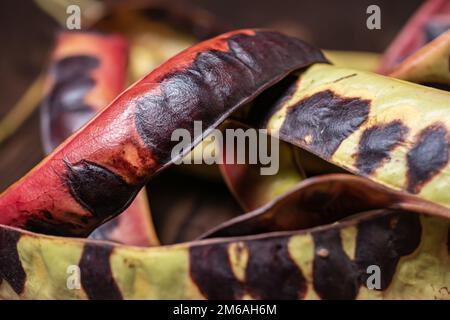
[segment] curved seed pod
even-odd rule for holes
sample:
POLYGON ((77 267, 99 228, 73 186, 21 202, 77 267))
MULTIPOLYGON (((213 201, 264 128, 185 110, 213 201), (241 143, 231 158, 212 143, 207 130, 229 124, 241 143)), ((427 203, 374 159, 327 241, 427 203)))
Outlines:
POLYGON ((50 153, 62 142, 114 99, 125 87, 128 52, 128 45, 126 39, 119 35, 109 35, 96 33, 78 32, 63 32, 58 35, 52 56, 48 80, 49 88, 41 108, 41 128, 44 147, 46 153, 50 153))
POLYGON ((137 193, 153 174, 166 167, 184 155, 172 157, 171 152, 177 142, 170 140, 174 129, 186 129, 191 135, 191 147, 195 145, 228 115, 295 70, 325 59, 319 50, 299 40, 275 32, 249 29, 230 32, 196 45, 174 57, 126 90, 92 120, 69 138, 27 175, 13 185, 0 196, 0 223, 52 234, 85 235, 101 223, 125 210, 137 193), (193 124, 195 120, 202 121, 204 131, 193 137, 193 124))
POLYGON ((306 179, 298 184, 288 192, 278 197, 262 208, 230 220, 204 234, 201 238, 232 237, 257 234, 278 231, 287 231, 304 229, 335 222, 362 212, 391 209, 430 214, 443 217, 449 217, 449 210, 423 200, 417 197, 404 193, 397 192, 374 183, 366 179, 348 174, 330 174, 306 179))
MULTIPOLYGON (((239 164, 236 160, 239 152, 246 151, 245 157, 249 157, 250 144, 255 143, 247 140, 244 149, 238 150, 237 143, 226 140, 223 144, 217 143, 218 152, 220 152, 222 161, 219 165, 220 170, 224 179, 230 190, 245 210, 250 211, 262 206, 270 201, 275 197, 280 195, 291 189, 299 182, 305 178, 303 171, 296 161, 294 147, 287 143, 276 141, 279 146, 271 148, 270 138, 265 135, 259 137, 255 134, 257 138, 258 142, 257 146, 252 145, 254 154, 265 153, 270 156, 272 163, 263 166, 259 160, 255 165, 246 160, 244 164, 239 164), (279 168, 275 174, 263 175, 261 169, 269 165, 275 169, 279 168), (227 158, 234 158, 233 161, 227 161, 227 158), (232 146, 235 150, 230 150, 232 146), (232 143, 231 147, 228 143, 232 143)), ((223 131, 230 130, 247 130, 252 128, 236 121, 226 121, 221 128, 223 131)))
POLYGON ((395 68, 390 74, 390 76, 401 79, 418 83, 435 83, 450 86, 450 29, 437 38, 423 47, 407 58, 395 68))
POLYGON ((214 239, 163 247, 141 248, 116 245, 110 243, 44 236, 0 225, 0 298, 45 299, 232 299, 407 299, 449 299, 448 288, 450 284, 449 220, 410 212, 388 211, 376 211, 371 214, 340 223, 302 231, 282 232, 246 237, 214 239), (378 267, 379 282, 368 278, 374 273, 373 266, 378 267), (374 289, 368 289, 367 285, 374 285, 374 289))
POLYGON ((442 33, 449 29, 450 25, 450 3, 446 0, 429 0, 424 2, 422 6, 417 11, 409 20, 388 48, 384 54, 379 67, 378 72, 384 74, 389 74, 397 64, 401 62, 407 57, 428 42, 432 40, 442 33))
MULTIPOLYGON (((96 33, 72 32, 60 33, 53 54, 50 70, 50 88, 41 108, 41 120, 42 138, 45 150, 49 153, 117 96, 124 89, 127 63, 127 55, 128 47, 125 39, 117 35, 104 35, 96 33)), ((144 246, 155 245, 159 243, 150 218, 150 211, 144 189, 140 191, 135 200, 125 212, 120 216, 98 228, 91 236, 96 239, 116 241, 121 243, 144 246)))
MULTIPOLYGON (((165 61, 186 48, 201 40, 220 34, 223 29, 216 24, 216 19, 208 12, 186 3, 172 2, 152 2, 150 3, 128 3, 120 5, 120 10, 113 10, 110 16, 99 21, 94 27, 101 30, 118 32, 126 36, 130 44, 129 80, 133 82, 144 76, 147 71, 155 68, 165 61)), ((220 172, 216 166, 204 165, 189 166, 191 165, 179 166, 180 171, 191 173, 196 176, 207 177, 213 180, 221 181, 220 172)))
POLYGON ((321 64, 310 67, 301 76, 288 97, 278 105, 273 106, 272 116, 268 123, 269 133, 277 136, 282 140, 292 143, 352 172, 392 188, 409 192, 446 207, 450 208, 450 195, 447 191, 450 187, 450 115, 449 111, 450 93, 361 71, 341 68, 321 64))

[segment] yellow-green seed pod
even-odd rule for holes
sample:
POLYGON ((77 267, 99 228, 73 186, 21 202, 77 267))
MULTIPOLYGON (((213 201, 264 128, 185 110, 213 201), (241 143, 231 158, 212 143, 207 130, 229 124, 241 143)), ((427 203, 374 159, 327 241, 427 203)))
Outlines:
POLYGON ((164 247, 142 248, 121 246, 104 243, 38 235, 6 227, 0 227, 0 251, 9 258, 0 260, 0 268, 3 279, 0 284, 0 298, 11 299, 209 299, 358 299, 449 299, 447 289, 450 285, 450 261, 447 243, 449 220, 406 212, 380 211, 360 219, 310 230, 226 239, 215 239, 164 247))
POLYGON ((412 196, 394 192, 362 178, 348 175, 336 175, 305 180, 297 189, 249 215, 255 217, 285 216, 284 205, 295 202, 309 205, 308 210, 293 212, 297 217, 296 230, 285 231, 289 225, 267 225, 255 223, 245 230, 237 223, 227 228, 239 236, 213 238, 169 246, 145 248, 125 246, 105 242, 40 235, 0 225, 0 298, 7 299, 279 299, 450 299, 447 289, 450 285, 450 273, 449 220, 438 216, 443 208, 412 196), (333 213, 338 222, 317 227, 302 229, 303 218, 322 213, 333 213), (344 213, 351 215, 356 210, 369 210, 366 213, 342 219, 344 213), (258 228, 264 232, 256 235, 258 228), (332 207, 337 210, 327 212, 332 207))
POLYGON ((294 85, 294 89, 289 90, 290 94, 273 108, 273 114, 267 124, 270 133, 284 140, 307 150, 334 164, 338 165, 353 173, 363 176, 394 189, 410 192, 422 198, 450 208, 450 167, 449 163, 450 147, 450 93, 419 85, 366 72, 320 64, 316 64, 305 71, 294 85))

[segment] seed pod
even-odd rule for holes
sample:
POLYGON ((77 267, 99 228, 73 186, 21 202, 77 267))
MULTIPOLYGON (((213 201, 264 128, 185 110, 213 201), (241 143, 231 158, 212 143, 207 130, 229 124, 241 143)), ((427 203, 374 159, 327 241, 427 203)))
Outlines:
POLYGON ((115 98, 124 89, 126 78, 126 72, 128 56, 128 45, 126 39, 116 34, 105 34, 82 32, 63 32, 58 35, 52 56, 48 78, 48 91, 41 108, 41 128, 44 147, 46 154, 50 153, 69 136, 83 125, 115 98))
POLYGON ((449 111, 450 93, 365 72, 317 64, 307 69, 293 86, 288 96, 280 104, 273 106, 272 115, 267 125, 269 132, 283 140, 305 149, 353 173, 363 176, 392 188, 415 194, 422 198, 450 208, 450 195, 447 191, 450 187, 450 167, 449 163, 450 149, 450 115, 449 111))
POLYGON ((0 298, 51 299, 246 299, 417 299, 449 298, 447 289, 450 284, 450 269, 448 263, 450 251, 448 240, 449 220, 417 213, 394 210, 376 210, 347 221, 299 231, 280 232, 240 237, 211 239, 163 247, 142 248, 122 246, 104 242, 45 236, 5 226, 0 226, 0 286, 0 298))
MULTIPOLYGON (((69 138, 27 175, 4 192, 0 197, 0 223, 52 234, 77 235, 86 235, 98 225, 125 210, 139 191, 151 176, 172 163, 171 150, 176 143, 170 139, 174 129, 185 129, 193 133, 193 120, 202 121, 205 135, 238 108, 292 72, 313 63, 326 61, 319 50, 299 40, 275 32, 249 29, 227 33, 194 46, 171 59, 122 93, 95 118, 69 138)), ((192 147, 203 137, 194 136, 192 147)))
POLYGON ((421 48, 398 65, 394 69, 389 75, 393 77, 417 83, 422 83, 439 84, 446 85, 449 90, 450 86, 450 29, 428 44, 421 48))
POLYGON ((230 220, 216 227, 200 237, 199 239, 225 237, 234 237, 280 231, 290 231, 311 228, 348 219, 354 219, 353 215, 376 210, 400 210, 419 213, 425 213, 448 218, 449 210, 420 199, 411 195, 391 190, 360 177, 347 174, 330 174, 306 179, 281 196, 275 197, 265 206, 254 211, 230 220))
POLYGON ((378 72, 384 74, 388 74, 400 63, 406 58, 426 44, 434 39, 450 28, 450 3, 446 0, 428 0, 422 4, 415 14, 411 17, 401 31, 390 45, 385 52, 378 68, 378 72))
MULTIPOLYGON (((126 78, 127 56, 128 47, 125 39, 118 35, 78 32, 67 32, 59 34, 53 54, 49 78, 50 88, 41 108, 41 120, 42 138, 45 151, 49 153, 117 96, 123 90, 126 78)), ((95 230, 91 237, 100 240, 109 240, 127 244, 145 246, 159 244, 150 217, 150 212, 144 188, 126 211, 120 216, 108 222, 95 230)))

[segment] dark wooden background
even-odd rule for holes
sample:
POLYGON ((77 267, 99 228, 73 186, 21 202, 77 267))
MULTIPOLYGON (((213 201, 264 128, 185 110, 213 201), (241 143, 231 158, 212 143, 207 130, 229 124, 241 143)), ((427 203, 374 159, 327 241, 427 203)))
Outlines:
MULTIPOLYGON (((422 0, 316 0, 312 1, 298 0, 190 0, 195 4, 210 11, 230 28, 253 27, 277 27, 301 33, 306 40, 326 49, 383 51, 408 18, 420 4, 422 0), (382 29, 373 31, 366 29, 366 7, 371 4, 378 4, 381 9, 382 29)), ((30 0, 0 0, 0 56, 0 117, 4 116, 23 93, 40 71, 45 67, 58 25, 30 0)), ((152 208, 158 216, 170 212, 194 212, 199 218, 191 219, 188 214, 178 222, 183 227, 188 222, 196 226, 183 233, 168 231, 164 238, 164 242, 173 242, 191 238, 203 231, 206 224, 215 224, 240 211, 224 186, 219 182, 204 181, 188 175, 169 172, 153 180, 149 185, 152 208), (217 214, 212 218, 204 208, 212 207, 217 214), (185 203, 184 209, 179 209, 176 203, 185 203)), ((35 112, 13 136, 0 146, 0 191, 18 179, 37 163, 43 156, 40 138, 38 112, 35 112)), ((158 224, 161 229, 166 227, 160 218, 158 224)))

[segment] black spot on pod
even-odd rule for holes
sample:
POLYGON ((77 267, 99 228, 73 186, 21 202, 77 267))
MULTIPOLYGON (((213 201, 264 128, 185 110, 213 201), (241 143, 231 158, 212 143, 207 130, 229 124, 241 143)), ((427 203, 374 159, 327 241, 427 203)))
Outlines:
POLYGON ((243 284, 235 277, 231 267, 226 243, 219 244, 195 246, 190 247, 190 272, 192 279, 196 284, 202 294, 209 299, 219 299, 223 300, 240 299, 243 294, 243 284))
POLYGON ((300 269, 290 256, 288 249, 288 243, 289 237, 245 242, 249 252, 249 258, 246 270, 246 275, 245 282, 247 290, 254 298, 276 300, 280 299, 285 300, 301 299, 305 296, 307 288, 305 279, 300 269))
POLYGON ((418 137, 416 144, 413 147, 407 154, 408 174, 407 190, 412 193, 419 193, 424 184, 435 176, 449 162, 449 140, 446 128, 442 125, 433 125, 422 130, 418 137))
POLYGON ((410 254, 417 248, 420 243, 421 237, 421 227, 419 215, 415 213, 407 212, 401 212, 395 213, 391 213, 376 219, 361 222, 358 226, 358 233, 356 243, 356 248, 355 261, 361 271, 363 284, 365 284, 369 275, 366 271, 368 266, 373 265, 380 267, 381 273, 381 290, 387 289, 394 275, 399 259, 403 256, 410 254))
POLYGON ((45 137, 47 153, 54 149, 58 145, 91 118, 95 112, 91 107, 85 104, 84 99, 87 94, 91 91, 95 84, 95 80, 91 76, 91 71, 98 67, 100 63, 99 59, 93 56, 81 55, 77 55, 64 58, 55 62, 51 69, 55 79, 55 82, 49 94, 44 101, 42 109, 43 131, 45 137))
POLYGON ((88 210, 96 217, 100 219, 108 218, 122 212, 134 198, 141 186, 129 185, 121 177, 109 170, 97 164, 83 160, 75 164, 71 164, 67 161, 65 161, 67 168, 66 181, 72 195, 80 204, 88 210))
POLYGON ((37 217, 30 217, 26 222, 25 229, 38 233, 61 236, 66 236, 79 230, 79 236, 86 235, 86 233, 83 229, 82 225, 71 223, 63 223, 52 221, 52 220, 42 216, 37 217))
POLYGON ((349 98, 341 97, 330 90, 326 90, 317 93, 300 101, 289 108, 284 123, 280 130, 280 138, 289 142, 306 147, 311 151, 325 158, 330 158, 344 140, 360 127, 363 122, 368 118, 370 101, 358 98, 349 98))
POLYGON ((390 159, 390 152, 399 144, 404 141, 404 138, 408 131, 408 128, 403 125, 400 121, 394 121, 384 125, 371 127, 365 130, 362 134, 357 155, 356 166, 360 174, 367 175, 373 173, 376 168, 380 166, 382 162, 390 159))
POLYGON ((89 299, 98 300, 122 300, 122 295, 113 277, 110 262, 110 257, 113 251, 113 246, 104 244, 100 244, 86 243, 83 250, 82 256, 79 263, 82 288, 86 293, 89 299))
POLYGON ((346 254, 342 247, 340 234, 338 229, 329 229, 331 230, 320 231, 313 233, 313 237, 315 246, 315 255, 313 265, 313 283, 316 293, 323 299, 355 299, 359 289, 359 271, 355 265, 346 254))
POLYGON ((254 35, 248 35, 240 34, 232 36, 228 39, 229 51, 225 52, 212 50, 199 53, 192 63, 188 68, 169 74, 163 78, 157 91, 148 93, 136 100, 136 127, 142 139, 151 149, 157 160, 161 163, 169 162, 171 150, 179 142, 171 140, 172 132, 176 129, 187 129, 193 137, 193 121, 202 121, 203 131, 222 120, 239 106, 249 101, 260 93, 264 89, 277 82, 290 72, 314 62, 327 62, 320 51, 299 40, 276 33, 270 32, 258 32, 254 35))
POLYGON ((26 274, 22 266, 18 252, 17 244, 21 236, 19 232, 11 230, 0 228, 0 285, 3 280, 7 281, 16 294, 21 294, 24 290, 26 278, 26 274))

